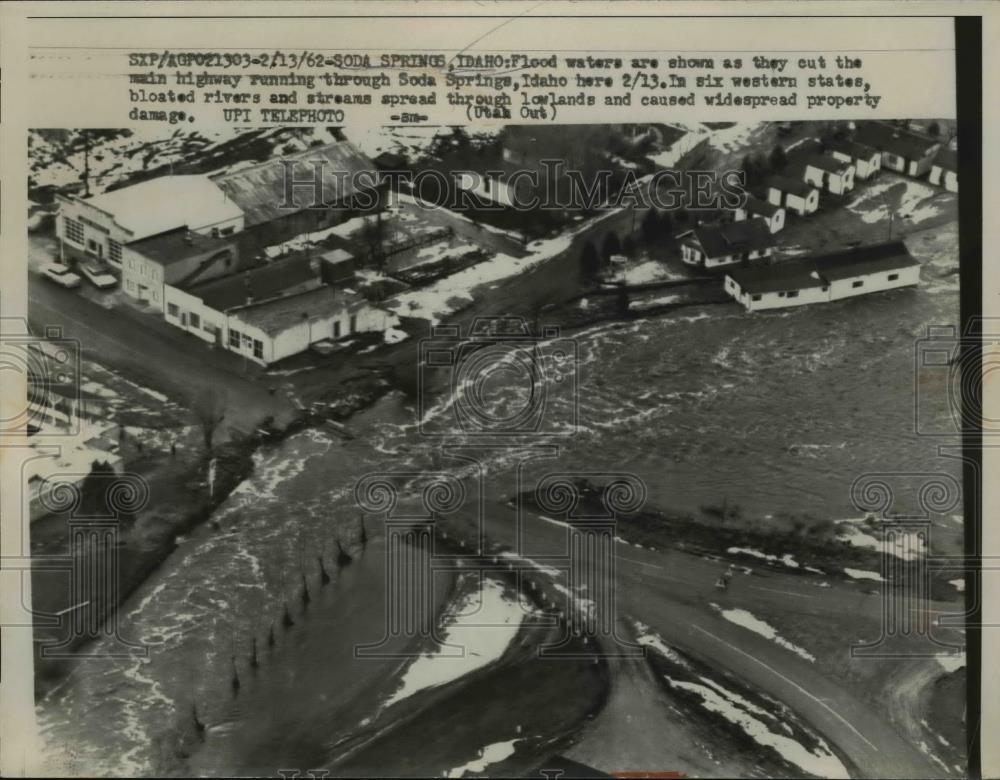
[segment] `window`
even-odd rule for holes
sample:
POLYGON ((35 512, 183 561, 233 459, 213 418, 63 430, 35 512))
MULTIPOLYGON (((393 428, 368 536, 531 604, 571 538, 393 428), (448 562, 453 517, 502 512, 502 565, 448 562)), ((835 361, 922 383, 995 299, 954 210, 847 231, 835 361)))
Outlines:
POLYGON ((852 283, 852 288, 859 288, 863 286, 863 281, 861 280, 857 280, 852 283))
POLYGON ((135 289, 134 283, 130 280, 126 280, 126 288, 130 291, 134 291, 135 289))
POLYGON ((177 305, 172 303, 168 303, 167 308, 168 316, 175 318, 178 318, 179 314, 179 310, 177 305))
POLYGON ((241 344, 242 335, 238 330, 229 329, 229 346, 232 348, 239 349, 241 344))
POLYGON ((232 235, 235 229, 232 225, 228 227, 224 228, 219 231, 220 235, 225 236, 232 235))
POLYGON ((780 291, 777 293, 778 297, 785 297, 785 293, 786 292, 780 291))
POLYGON ((799 292, 800 291, 796 290, 795 291, 791 291, 787 292, 787 297, 790 298, 795 298, 799 296, 799 292))
POLYGON ((200 316, 192 312, 189 316, 189 321, 191 326, 195 328, 199 328, 201 323, 200 322, 200 316))
POLYGON ((336 339, 340 338, 341 332, 341 323, 337 320, 333 325, 333 338, 336 339))
POLYGON ((888 280, 890 281, 894 281, 898 280, 899 276, 898 273, 893 273, 888 275, 888 280))
POLYGON ((762 294, 754 294, 750 297, 752 301, 760 301, 762 296, 760 295, 762 294))
POLYGON ((74 243, 80 245, 84 245, 84 229, 81 223, 68 217, 64 217, 64 233, 66 238, 74 243))
POLYGON ((109 238, 108 246, 109 248, 109 259, 119 264, 121 263, 122 254, 121 249, 121 244, 109 238))
POLYGON ((828 292, 829 288, 828 286, 823 286, 821 289, 822 292, 828 292))
POLYGON ((263 345, 260 340, 254 339, 253 342, 253 353, 254 357, 259 359, 263 359, 263 345))
POLYGON ((357 316, 351 314, 349 324, 349 332, 353 334, 357 329, 357 316))

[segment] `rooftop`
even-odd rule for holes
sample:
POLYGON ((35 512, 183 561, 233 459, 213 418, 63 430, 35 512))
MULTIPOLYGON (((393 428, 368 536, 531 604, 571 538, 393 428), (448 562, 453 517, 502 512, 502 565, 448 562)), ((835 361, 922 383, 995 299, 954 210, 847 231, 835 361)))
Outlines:
POLYGON ((920 265, 910 254, 902 240, 828 253, 823 256, 751 268, 735 269, 727 274, 746 292, 754 294, 820 287, 835 281, 872 273, 886 272, 920 265))
POLYGON ((194 256, 206 254, 216 250, 222 251, 231 247, 231 242, 225 239, 206 236, 182 227, 130 243, 128 247, 165 267, 194 256))
POLYGON ((82 201, 112 215, 117 223, 133 234, 133 240, 138 240, 183 227, 197 230, 241 218, 242 212, 238 205, 227 198, 225 193, 205 175, 178 175, 160 177, 87 198, 82 201))
POLYGON ((860 125, 855 134, 855 141, 872 146, 881 151, 887 151, 905 158, 921 158, 930 153, 940 142, 934 138, 880 122, 867 122, 860 125))
POLYGON ((920 265, 911 255, 902 241, 894 241, 835 252, 811 259, 821 276, 831 281, 852 277, 860 274, 890 271, 920 265))
POLYGON ((314 289, 236 308, 229 313, 245 324, 261 329, 269 335, 275 335, 305 321, 314 321, 346 311, 365 300, 362 296, 351 290, 339 289, 328 286, 322 286, 314 289))
POLYGON ((878 152, 873 146, 845 139, 833 139, 826 143, 828 150, 838 152, 849 155, 853 159, 870 159, 878 152))
POLYGON ((259 301, 314 288, 321 284, 317 273, 312 269, 309 256, 298 255, 290 258, 276 261, 260 267, 193 285, 185 289, 187 293, 201 299, 205 305, 217 311, 223 312, 236 307, 247 305, 248 299, 259 301))
POLYGON ((946 171, 958 172, 958 159, 957 152, 946 147, 942 147, 938 152, 933 163, 946 171))
POLYGON ((775 241, 767 226, 757 219, 743 221, 719 224, 701 225, 694 229, 694 234, 698 242, 708 257, 717 257, 773 247, 775 241))
POLYGON ((804 181, 783 176, 776 175, 768 178, 767 185, 780 191, 790 193, 803 198, 807 197, 815 188, 804 181))
POLYGON ((216 176, 213 180, 242 211, 248 226, 275 220, 306 209, 341 202, 362 188, 363 184, 375 184, 376 166, 350 143, 344 141, 312 148, 291 156, 273 159, 251 167, 216 176), (291 181, 307 183, 294 187, 294 196, 286 206, 286 171, 291 181), (318 169, 321 175, 322 187, 312 187, 318 169))
POLYGON ((762 215, 769 218, 774 216, 782 208, 769 202, 749 195, 744 207, 749 213, 762 215))
POLYGON ((808 165, 830 173, 839 174, 843 174, 851 167, 851 163, 826 155, 814 155, 809 158, 807 162, 808 165))

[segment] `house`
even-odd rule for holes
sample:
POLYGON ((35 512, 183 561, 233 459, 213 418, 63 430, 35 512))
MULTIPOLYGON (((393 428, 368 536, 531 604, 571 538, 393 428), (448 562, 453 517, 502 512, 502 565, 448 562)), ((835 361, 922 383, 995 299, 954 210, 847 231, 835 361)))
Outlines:
POLYGON ((841 160, 832 156, 822 155, 814 155, 806 161, 802 179, 807 183, 836 195, 842 195, 852 190, 854 186, 855 167, 853 163, 841 160))
POLYGON ((58 195, 59 213, 56 223, 58 238, 67 245, 106 262, 121 271, 124 245, 182 228, 199 234, 224 236, 243 230, 244 220, 243 213, 209 177, 201 175, 177 175, 160 177, 87 198, 58 195))
POLYGON ((940 142, 928 136, 880 122, 867 122, 861 124, 856 131, 854 141, 876 148, 881 154, 881 167, 887 169, 914 177, 925 176, 930 170, 934 157, 941 145, 940 142))
POLYGON ((751 219, 743 221, 720 224, 700 225, 682 236, 681 245, 683 261, 689 265, 702 266, 707 269, 738 264, 762 259, 770 256, 774 241, 773 237, 764 220, 751 219))
POLYGON ((336 248, 320 255, 319 260, 320 279, 327 284, 334 285, 346 283, 353 280, 356 268, 356 261, 354 255, 342 248, 336 248))
POLYGON ((828 254, 819 257, 753 268, 735 269, 727 273, 724 285, 726 291, 749 311, 755 311, 839 300, 869 293, 919 284, 920 265, 910 254, 901 240, 828 254))
POLYGON ((813 213, 818 209, 819 201, 819 191, 804 181, 782 176, 771 176, 767 182, 768 191, 767 198, 768 202, 776 206, 780 206, 801 216, 813 213))
POLYGON ((251 255, 252 249, 280 243, 301 234, 335 226, 363 213, 372 213, 383 206, 388 183, 381 183, 374 163, 347 141, 309 148, 299 153, 213 176, 212 181, 243 214, 246 231, 241 237, 243 254, 251 255))
POLYGON ((855 166, 855 178, 865 181, 871 179, 881 170, 881 153, 874 147, 854 141, 843 139, 830 140, 826 145, 828 153, 838 160, 851 163, 855 166))
POLYGON ((125 294, 158 310, 164 310, 164 285, 183 286, 233 273, 240 269, 240 257, 236 243, 232 239, 200 234, 183 226, 122 246, 122 288, 125 294))
POLYGON ((958 193, 958 163, 956 151, 943 147, 936 155, 931 168, 929 180, 932 184, 942 186, 948 191, 958 193))
POLYGON ((735 210, 734 217, 737 222, 752 218, 759 218, 763 220, 772 234, 776 233, 783 229, 785 221, 785 208, 752 196, 749 196, 742 207, 735 210))

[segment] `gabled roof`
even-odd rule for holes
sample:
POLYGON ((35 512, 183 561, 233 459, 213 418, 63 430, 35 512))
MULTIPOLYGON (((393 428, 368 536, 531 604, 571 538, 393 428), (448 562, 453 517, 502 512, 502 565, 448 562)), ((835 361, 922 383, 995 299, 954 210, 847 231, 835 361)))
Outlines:
POLYGON ((945 170, 957 173, 958 169, 958 158, 956 152, 946 147, 942 147, 938 152, 934 160, 935 165, 945 170))
POLYGON ((770 218, 783 209, 779 206, 773 204, 769 202, 749 195, 743 208, 751 214, 759 215, 770 218))
POLYGON ((742 268, 733 270, 727 273, 745 292, 753 294, 814 288, 828 285, 832 282, 873 273, 888 272, 920 265, 910 254, 902 240, 830 253, 817 257, 751 268, 742 268))
POLYGON ((366 185, 373 185, 376 181, 376 166, 350 143, 345 141, 312 148, 294 155, 270 160, 255 166, 216 176, 213 180, 242 211, 248 226, 279 219, 303 210, 341 202, 366 185), (293 189, 293 198, 286 204, 286 176, 293 182, 300 182, 293 189), (312 186, 319 174, 321 186, 312 186))
POLYGON ((821 276, 831 281, 853 277, 864 274, 891 271, 919 265, 918 261, 913 258, 901 240, 845 250, 813 258, 812 262, 821 276))
POLYGON ((852 164, 846 161, 840 160, 831 156, 821 155, 814 155, 808 159, 807 165, 820 169, 820 170, 839 175, 844 173, 850 168, 852 164))
POLYGON ((805 199, 815 188, 811 185, 803 181, 783 176, 776 175, 771 177, 766 181, 767 186, 777 189, 780 191, 793 194, 805 199))
POLYGON ((866 122, 859 126, 855 134, 855 140, 874 147, 882 151, 886 151, 908 159, 922 158, 929 154, 935 146, 939 145, 939 141, 931 137, 879 122, 866 122))
POLYGON ((718 257, 774 247, 775 240, 767 227, 757 219, 720 224, 700 225, 694 229, 695 238, 707 257, 718 257))
POLYGON ((829 151, 834 151, 846 154, 855 160, 861 159, 868 160, 878 154, 878 150, 874 147, 866 144, 844 139, 834 139, 827 142, 826 146, 829 151))
POLYGON ((160 177, 87 198, 83 202, 111 215, 119 225, 132 233, 132 240, 138 240, 183 227, 198 230, 239 219, 243 213, 211 179, 203 175, 178 175, 160 177))

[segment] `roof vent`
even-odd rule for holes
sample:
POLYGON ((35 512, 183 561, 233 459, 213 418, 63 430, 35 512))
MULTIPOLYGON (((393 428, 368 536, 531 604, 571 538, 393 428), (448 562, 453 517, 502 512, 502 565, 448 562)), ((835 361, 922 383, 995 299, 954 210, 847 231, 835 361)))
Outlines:
POLYGON ((191 230, 187 230, 185 234, 185 243, 189 245, 194 245, 194 234, 191 230))

